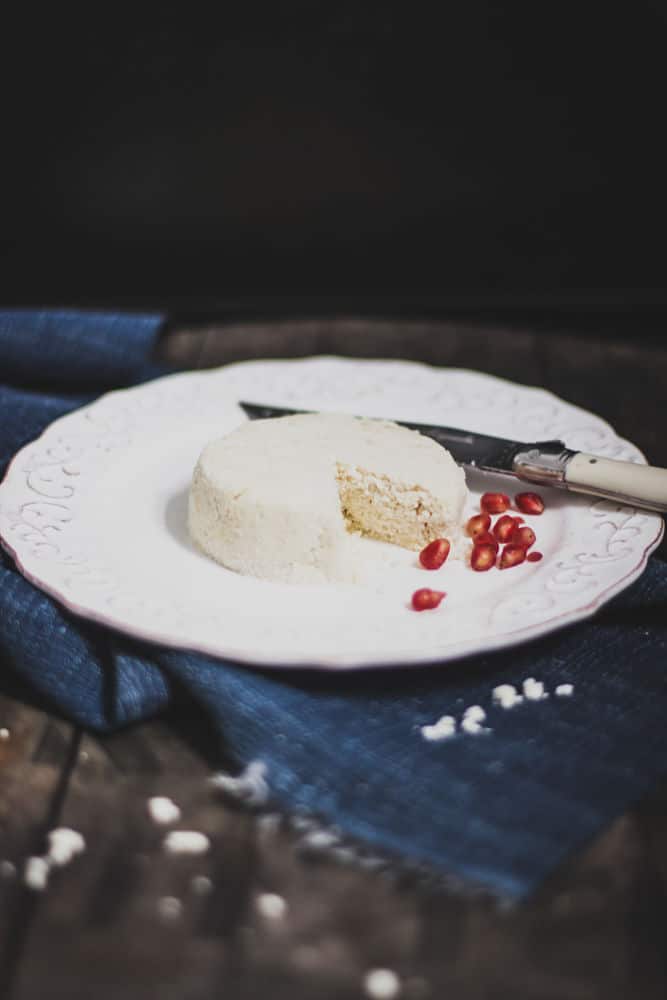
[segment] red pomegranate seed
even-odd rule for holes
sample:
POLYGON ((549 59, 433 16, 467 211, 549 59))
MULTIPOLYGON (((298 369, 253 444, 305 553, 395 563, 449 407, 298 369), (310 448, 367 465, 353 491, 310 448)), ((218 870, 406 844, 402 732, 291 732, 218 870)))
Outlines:
POLYGON ((497 547, 488 544, 476 545, 473 548, 471 555, 471 568, 477 572, 484 572, 490 570, 495 564, 497 547))
POLYGON ((527 549, 534 545, 536 538, 534 531, 528 526, 515 527, 515 528, 510 537, 510 543, 513 545, 517 545, 527 549))
POLYGON ((474 540, 475 546, 484 545, 492 545, 496 552, 499 548, 499 544, 497 540, 491 532, 487 531, 476 535, 474 540))
POLYGON ((517 528, 513 517, 509 515, 503 515, 497 521, 493 529, 493 534, 499 543, 505 543, 509 541, 511 535, 517 528))
POLYGON ((498 568, 502 570, 508 568, 515 566, 526 560, 526 549, 519 545, 507 544, 503 549, 498 562, 498 568))
POLYGON ((491 516, 487 513, 483 513, 471 517, 468 521, 466 527, 466 531, 468 535, 474 538, 481 533, 489 531, 491 523, 491 516))
POLYGON ((536 562, 540 561, 543 557, 542 553, 538 551, 533 551, 528 553, 526 557, 528 562, 536 562))
POLYGON ((513 519, 515 523, 515 524, 520 525, 524 523, 525 523, 525 521, 523 517, 513 515, 513 519))
POLYGON ((439 538, 434 540, 422 549, 419 555, 419 559, 422 566, 426 569, 431 570, 435 570, 441 567, 448 557, 450 550, 450 544, 449 540, 443 538, 439 538))
POLYGON ((515 495, 515 502, 518 509, 523 513, 531 515, 538 515, 542 514, 545 508, 543 499, 537 494, 533 492, 525 492, 515 495))
POLYGON ((500 493, 493 493, 489 492, 483 494, 480 501, 480 506, 482 510, 488 513, 493 514, 501 513, 507 510, 510 506, 510 499, 507 495, 500 493))
POLYGON ((415 611, 422 611, 437 608, 446 596, 445 592, 438 591, 427 588, 421 588, 414 592, 412 596, 412 606, 415 611))

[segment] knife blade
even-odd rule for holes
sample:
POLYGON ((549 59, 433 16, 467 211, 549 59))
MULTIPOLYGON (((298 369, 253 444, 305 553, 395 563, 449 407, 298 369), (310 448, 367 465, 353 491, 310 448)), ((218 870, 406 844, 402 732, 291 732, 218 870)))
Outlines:
MULTIPOLYGON (((612 460, 569 449, 560 439, 525 443, 451 427, 396 420, 391 421, 429 437, 448 450, 459 464, 486 472, 512 476, 525 481, 592 495, 618 502, 661 512, 667 511, 667 470, 635 463, 612 460)), ((275 418, 317 412, 248 402, 239 400, 239 404, 250 420, 275 418)))

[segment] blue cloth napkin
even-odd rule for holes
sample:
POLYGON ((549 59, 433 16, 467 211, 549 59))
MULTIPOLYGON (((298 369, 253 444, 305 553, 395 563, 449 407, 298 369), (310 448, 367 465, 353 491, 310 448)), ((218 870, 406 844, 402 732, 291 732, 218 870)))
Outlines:
MULTIPOLYGON (((667 767, 667 566, 654 558, 641 579, 590 620, 526 645, 440 667, 363 671, 341 676, 317 672, 272 673, 141 643, 75 618, 25 580, 5 554, 0 563, 0 670, 21 675, 37 694, 81 724, 104 732, 147 717, 186 697, 195 699, 213 721, 240 768, 253 762, 255 777, 263 770, 272 800, 287 811, 316 814, 381 855, 409 860, 513 899, 528 893, 568 854, 582 845, 644 792, 667 767), (486 708, 491 734, 428 743, 419 728, 474 703, 486 708), (501 682, 518 686, 529 675, 543 682, 551 697, 510 710, 492 707, 491 690, 501 682), (556 697, 556 685, 573 683, 572 697, 556 697)), ((105 387, 144 380, 158 371, 150 359, 162 320, 158 317, 16 312, 0 314, 0 411, 0 473, 16 449, 39 434, 47 424, 105 387)))

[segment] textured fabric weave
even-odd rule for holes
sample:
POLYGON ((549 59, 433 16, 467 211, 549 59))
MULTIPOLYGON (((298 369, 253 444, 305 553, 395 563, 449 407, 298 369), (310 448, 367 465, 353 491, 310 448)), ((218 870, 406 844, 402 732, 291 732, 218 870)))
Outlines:
MULTIPOLYGON (((515 898, 528 892, 569 853, 586 842, 667 770, 667 566, 653 559, 643 577, 591 620, 521 647, 438 667, 365 671, 339 676, 312 672, 271 673, 140 643, 71 616, 22 578, 4 553, 0 565, 0 670, 22 676, 36 693, 83 726, 108 731, 157 713, 187 693, 208 713, 239 766, 263 760, 271 795, 284 809, 312 811, 380 852, 425 864, 515 898), (485 707, 492 734, 428 743, 419 728, 445 714, 459 715, 471 703, 485 707), (491 690, 499 683, 519 685, 529 675, 543 681, 551 697, 510 710, 492 707, 491 690), (556 685, 574 683, 573 697, 555 697, 556 685)), ((2 473, 11 455, 57 417, 95 395, 100 387, 142 381, 158 371, 150 360, 161 318, 80 314, 0 313, 0 460, 2 473)))

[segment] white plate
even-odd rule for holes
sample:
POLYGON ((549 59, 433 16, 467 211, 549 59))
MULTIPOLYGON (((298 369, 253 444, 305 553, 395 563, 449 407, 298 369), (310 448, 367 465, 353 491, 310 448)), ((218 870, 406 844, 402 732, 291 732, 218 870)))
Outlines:
MULTIPOLYGON (((187 491, 193 466, 204 444, 243 421, 237 399, 459 426, 521 440, 562 438, 568 446, 608 457, 644 461, 640 452, 597 417, 546 392, 470 371, 438 368, 398 361, 366 361, 321 357, 302 360, 244 362, 209 372, 177 374, 107 396, 58 420, 15 457, 0 490, 0 537, 26 577, 75 613, 140 638, 265 666, 311 666, 338 668, 433 662, 510 646, 586 617, 640 574, 662 534, 661 517, 604 502, 543 489, 547 510, 541 517, 531 519, 544 561, 481 574, 451 560, 437 573, 421 570, 414 553, 364 540, 386 561, 387 570, 370 586, 290 586, 259 581, 229 572, 194 550, 188 540, 185 521, 187 491), (417 614, 408 605, 413 590, 433 585, 449 594, 438 610, 417 614)), ((527 488, 514 479, 468 474, 472 514, 484 489, 514 492, 527 488)))

